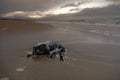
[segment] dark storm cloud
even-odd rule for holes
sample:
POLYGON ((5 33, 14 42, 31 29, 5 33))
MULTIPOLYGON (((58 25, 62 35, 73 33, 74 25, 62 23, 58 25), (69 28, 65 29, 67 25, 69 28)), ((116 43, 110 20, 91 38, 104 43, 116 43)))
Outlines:
POLYGON ((61 7, 61 8, 68 7, 76 7, 81 4, 85 2, 80 1, 82 2, 70 3, 66 4, 62 6, 61 7))
POLYGON ((62 1, 68 1, 66 0, 0 0, 0 13, 8 12, 17 11, 26 11, 27 10, 28 11, 41 10, 41 11, 48 10, 48 9, 60 4, 64 2, 62 1))
POLYGON ((57 20, 63 21, 61 20, 66 21, 89 21, 87 22, 94 20, 95 21, 99 20, 103 21, 104 19, 109 21, 114 20, 120 20, 120 5, 113 5, 103 8, 93 8, 89 9, 91 8, 85 9, 81 12, 77 13, 64 15, 54 16, 49 16, 42 19, 45 20, 56 20, 59 21, 57 20))
POLYGON ((105 0, 108 1, 115 1, 119 2, 120 0, 105 0))
POLYGON ((97 15, 120 15, 120 5, 113 5, 103 8, 96 8, 88 9, 84 9, 81 13, 77 13, 77 15, 94 15, 92 16, 97 15))
MULTIPOLYGON (((0 0, 0 13, 10 12, 15 11, 33 11, 38 10, 42 11, 49 10, 51 8, 57 7, 57 6, 61 5, 61 8, 68 7, 70 6, 75 7, 85 2, 89 2, 93 0, 0 0)), ((108 1, 112 1, 118 3, 120 2, 120 0, 105 0, 108 1)))
MULTIPOLYGON (((0 0, 0 16, 5 17, 17 17, 21 18, 19 17, 34 18, 39 18, 48 16, 61 15, 74 13, 75 14, 80 12, 81 15, 82 11, 87 10, 89 10, 85 13, 87 14, 88 12, 88 15, 90 11, 95 8, 96 9, 95 12, 97 9, 99 13, 100 8, 104 9, 105 8, 112 5, 120 5, 120 0, 0 0)), ((110 11, 114 11, 115 8, 110 8, 109 12, 110 11)), ((118 7, 116 7, 116 13, 119 12, 118 7)), ((96 14, 100 14, 98 13, 96 12, 96 14)))
POLYGON ((79 11, 79 8, 74 8, 76 9, 71 9, 68 11, 79 11))

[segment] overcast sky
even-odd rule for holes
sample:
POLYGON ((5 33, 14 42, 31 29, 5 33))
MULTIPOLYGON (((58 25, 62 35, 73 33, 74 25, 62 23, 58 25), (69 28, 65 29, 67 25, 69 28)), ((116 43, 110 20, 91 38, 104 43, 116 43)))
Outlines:
POLYGON ((46 10, 58 5, 62 4, 62 3, 70 0, 0 0, 0 12, 2 12, 3 14, 3 12, 18 11, 23 10, 21 11, 28 10, 26 11, 35 10, 46 10))
MULTIPOLYGON (((41 16, 43 17, 47 15, 56 15, 63 14, 76 13, 81 11, 87 8, 102 8, 107 7, 111 5, 120 5, 120 0, 0 0, 0 14, 5 14, 4 16, 10 17, 13 16, 26 17, 26 16, 30 18, 40 18, 41 16)), ((111 10, 112 12, 112 7, 111 10)))

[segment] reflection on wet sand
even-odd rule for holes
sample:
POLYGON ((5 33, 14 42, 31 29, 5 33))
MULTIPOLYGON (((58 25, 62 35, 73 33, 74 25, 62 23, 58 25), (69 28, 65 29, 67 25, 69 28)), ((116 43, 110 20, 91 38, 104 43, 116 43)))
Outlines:
POLYGON ((56 22, 44 24, 27 21, 0 21, 1 27, 0 29, 6 28, 8 30, 4 30, 0 31, 0 40, 1 44, 0 49, 0 64, 2 64, 0 67, 0 80, 53 80, 67 80, 65 79, 74 80, 120 80, 120 53, 120 36, 115 36, 115 34, 119 35, 120 31, 120 27, 117 25, 110 26, 104 25, 81 24, 79 23, 54 23, 56 22), (53 40, 58 41, 66 47, 68 52, 67 53, 67 57, 65 62, 63 62, 59 61, 59 56, 55 59, 50 59, 48 56, 44 55, 38 57, 34 57, 26 58, 26 51, 31 51, 33 45, 39 42, 47 41, 49 40, 53 40), (54 25, 56 26, 51 26, 54 25))

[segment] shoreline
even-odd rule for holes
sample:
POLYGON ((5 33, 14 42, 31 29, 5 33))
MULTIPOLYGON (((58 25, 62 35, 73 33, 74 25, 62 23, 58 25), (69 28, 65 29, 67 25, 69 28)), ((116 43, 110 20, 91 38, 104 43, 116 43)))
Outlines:
POLYGON ((74 80, 119 80, 120 78, 119 73, 120 75, 120 49, 119 51, 120 45, 119 46, 120 41, 120 37, 118 36, 114 36, 115 35, 119 35, 120 31, 120 27, 113 26, 107 27, 103 25, 101 26, 102 25, 97 26, 97 25, 92 26, 83 24, 76 24, 68 23, 70 24, 60 23, 46 23, 48 24, 43 23, 39 23, 28 21, 2 21, 0 20, 0 65, 1 63, 0 70, 0 79, 17 80, 67 80, 65 79, 74 80), (38 43, 40 42, 47 41, 49 40, 53 40, 57 41, 58 40, 67 48, 68 52, 67 57, 68 57, 65 62, 61 62, 60 63, 59 58, 53 59, 51 59, 46 56, 41 56, 38 58, 34 57, 30 58, 26 58, 27 53, 25 52, 27 51, 31 51, 33 45, 38 43), (107 35, 103 34, 106 32, 107 35), (113 33, 110 32, 116 32, 112 35, 113 33))

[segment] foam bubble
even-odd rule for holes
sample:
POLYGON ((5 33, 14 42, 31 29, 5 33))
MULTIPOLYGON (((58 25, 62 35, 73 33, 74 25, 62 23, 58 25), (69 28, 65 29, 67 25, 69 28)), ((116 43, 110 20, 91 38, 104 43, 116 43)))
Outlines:
POLYGON ((16 71, 21 72, 25 71, 24 70, 23 68, 17 68, 16 71))

